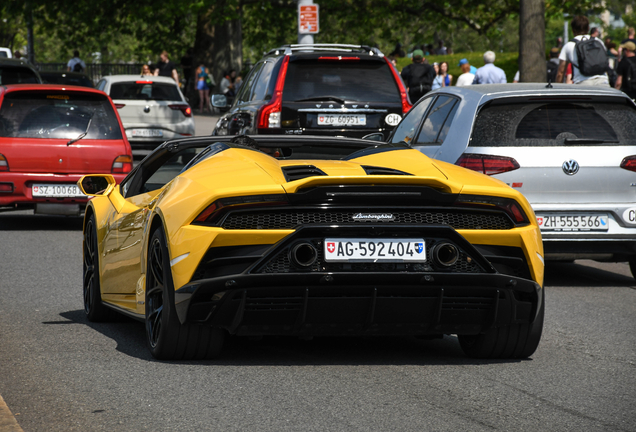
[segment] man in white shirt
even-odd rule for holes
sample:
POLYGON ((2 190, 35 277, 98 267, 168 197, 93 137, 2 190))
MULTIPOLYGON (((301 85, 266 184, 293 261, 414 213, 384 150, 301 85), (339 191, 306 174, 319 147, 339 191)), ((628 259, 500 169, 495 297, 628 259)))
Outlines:
POLYGON ((470 72, 471 66, 466 58, 461 59, 458 65, 461 69, 462 73, 457 80, 456 86, 463 86, 472 85, 475 75, 470 72))
POLYGON ((67 62, 67 71, 74 72, 83 72, 86 70, 86 66, 84 62, 79 58, 79 51, 75 49, 74 53, 74 57, 67 62))
POLYGON ((485 65, 477 70, 472 84, 490 84, 507 83, 507 78, 504 71, 500 68, 494 65, 496 57, 495 53, 492 51, 486 51, 483 56, 485 65))
MULTIPOLYGON (((568 62, 572 63, 573 75, 572 79, 574 84, 601 86, 609 86, 609 81, 606 73, 588 76, 582 74, 579 68, 578 57, 576 50, 576 42, 570 41, 563 46, 559 56, 559 66, 555 82, 559 83, 563 82, 564 75, 568 62)), ((571 25, 575 41, 579 41, 590 38, 589 34, 589 20, 584 16, 577 16, 572 20, 571 25)), ((606 52, 605 46, 600 39, 596 39, 595 43, 601 45, 606 52)))

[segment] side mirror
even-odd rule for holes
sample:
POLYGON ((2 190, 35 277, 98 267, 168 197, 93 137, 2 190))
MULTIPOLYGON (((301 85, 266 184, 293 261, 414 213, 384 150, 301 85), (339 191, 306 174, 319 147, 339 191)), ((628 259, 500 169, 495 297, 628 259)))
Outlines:
POLYGON ((382 133, 378 132, 374 133, 373 133, 363 136, 362 139, 374 141, 384 142, 385 140, 384 136, 382 133))
POLYGON ((78 186, 84 194, 91 196, 104 196, 109 194, 114 188, 116 184, 115 178, 111 175, 100 175, 93 174, 84 176, 77 182, 78 186))
POLYGON ((216 108, 226 108, 228 105, 227 97, 225 95, 221 94, 215 94, 211 96, 211 105, 216 108))

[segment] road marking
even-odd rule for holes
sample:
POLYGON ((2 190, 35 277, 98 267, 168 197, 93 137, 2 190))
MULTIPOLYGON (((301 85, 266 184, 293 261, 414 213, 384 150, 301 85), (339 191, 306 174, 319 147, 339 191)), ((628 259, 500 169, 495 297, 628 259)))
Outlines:
POLYGON ((18 424, 15 418, 4 401, 1 395, 0 397, 0 432, 23 432, 23 430, 18 424))

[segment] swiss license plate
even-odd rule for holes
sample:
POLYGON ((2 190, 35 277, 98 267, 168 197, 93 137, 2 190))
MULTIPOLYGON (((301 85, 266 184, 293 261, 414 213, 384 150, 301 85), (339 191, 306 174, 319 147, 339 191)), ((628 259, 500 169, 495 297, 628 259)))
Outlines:
POLYGON ((337 262, 402 262, 406 261, 415 262, 426 262, 426 249, 424 239, 412 238, 407 239, 347 238, 327 238, 324 242, 324 256, 326 261, 337 262))
POLYGON ((608 231, 609 225, 609 218, 607 214, 537 214, 537 221, 541 231, 608 231))
POLYGON ((134 137, 163 137, 163 131, 160 129, 132 129, 131 132, 131 136, 134 137))
POLYGON ((366 115, 362 114, 350 115, 352 114, 318 114, 318 126, 366 126, 366 115))
POLYGON ((32 197, 85 197, 86 195, 82 193, 78 186, 75 184, 33 184, 32 189, 32 197))

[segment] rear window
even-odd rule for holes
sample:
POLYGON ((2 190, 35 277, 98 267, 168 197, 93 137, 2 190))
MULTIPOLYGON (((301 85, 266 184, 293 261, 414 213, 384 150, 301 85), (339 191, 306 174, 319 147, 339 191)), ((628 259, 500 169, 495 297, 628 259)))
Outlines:
POLYGON ((110 91, 110 95, 112 99, 127 100, 148 100, 171 101, 182 101, 181 96, 176 85, 164 83, 148 83, 126 82, 120 83, 112 83, 110 91))
POLYGON ((332 96, 344 99, 348 101, 361 101, 378 102, 401 103, 401 97, 396 83, 388 64, 377 61, 335 61, 302 60, 289 62, 283 93, 283 100, 290 102, 316 98, 324 96, 332 96))
POLYGON ((469 146, 498 147, 509 146, 522 147, 543 146, 610 145, 636 145, 636 109, 624 103, 598 102, 566 102, 562 101, 548 102, 543 101, 535 103, 498 103, 487 106, 481 110, 476 119, 469 146))
POLYGON ((7 93, 0 108, 0 137, 72 139, 87 131, 86 139, 122 139, 122 133, 115 113, 109 100, 101 95, 82 94, 70 92, 60 93, 25 92, 7 93))
POLYGON ((38 77, 31 69, 24 67, 14 67, 0 66, 0 85, 4 85, 26 83, 39 83, 38 77))

